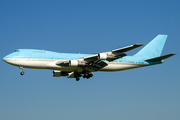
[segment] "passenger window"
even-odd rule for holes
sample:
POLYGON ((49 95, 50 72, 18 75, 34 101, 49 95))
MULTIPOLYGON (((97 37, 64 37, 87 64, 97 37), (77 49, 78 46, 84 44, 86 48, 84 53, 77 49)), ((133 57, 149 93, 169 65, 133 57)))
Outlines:
POLYGON ((15 52, 19 52, 19 50, 15 50, 15 52))

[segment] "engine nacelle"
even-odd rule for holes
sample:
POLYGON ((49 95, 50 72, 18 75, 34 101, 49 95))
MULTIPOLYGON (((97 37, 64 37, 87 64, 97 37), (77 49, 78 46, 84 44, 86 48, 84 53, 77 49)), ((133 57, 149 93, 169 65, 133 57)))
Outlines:
POLYGON ((108 57, 106 53, 99 53, 98 55, 98 59, 101 60, 107 60, 108 57))
POLYGON ((54 77, 67 76, 68 74, 69 73, 65 72, 54 70, 53 73, 53 77, 54 77))
POLYGON ((121 58, 127 55, 123 53, 117 55, 110 53, 99 53, 98 55, 98 59, 101 60, 105 60, 112 61, 118 58, 121 58))
POLYGON ((69 60, 69 66, 78 66, 78 61, 76 60, 69 60))
POLYGON ((80 62, 76 60, 69 60, 69 66, 84 66, 85 64, 85 62, 80 62))

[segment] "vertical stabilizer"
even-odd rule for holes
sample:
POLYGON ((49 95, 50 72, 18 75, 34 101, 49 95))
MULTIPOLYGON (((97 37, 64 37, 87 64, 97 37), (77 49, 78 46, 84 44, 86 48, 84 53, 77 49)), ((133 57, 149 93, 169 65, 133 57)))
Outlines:
POLYGON ((159 35, 157 36, 143 48, 137 53, 133 56, 141 56, 146 58, 147 59, 158 57, 161 55, 163 48, 167 38, 167 35, 159 35))

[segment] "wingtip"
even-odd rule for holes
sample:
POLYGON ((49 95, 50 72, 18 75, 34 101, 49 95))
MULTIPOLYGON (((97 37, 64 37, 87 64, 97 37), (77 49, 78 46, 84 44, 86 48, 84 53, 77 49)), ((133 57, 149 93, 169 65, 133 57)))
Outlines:
POLYGON ((178 53, 172 53, 172 55, 176 55, 178 53))
POLYGON ((145 44, 135 44, 135 46, 143 46, 145 44))
POLYGON ((157 35, 168 36, 167 34, 166 34, 159 34, 157 35))

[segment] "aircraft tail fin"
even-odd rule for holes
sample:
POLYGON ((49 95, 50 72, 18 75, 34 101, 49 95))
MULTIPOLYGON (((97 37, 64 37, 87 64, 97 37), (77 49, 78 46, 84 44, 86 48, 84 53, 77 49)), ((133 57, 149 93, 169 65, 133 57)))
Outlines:
POLYGON ((142 56, 146 58, 147 59, 159 57, 161 54, 167 38, 167 35, 159 35, 157 36, 143 48, 137 53, 133 56, 142 56))

